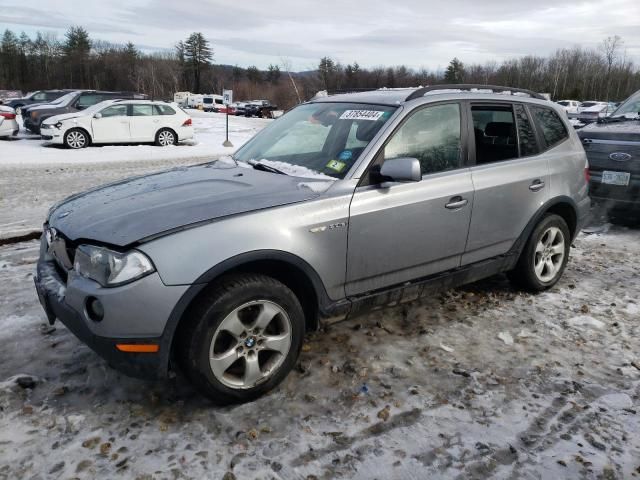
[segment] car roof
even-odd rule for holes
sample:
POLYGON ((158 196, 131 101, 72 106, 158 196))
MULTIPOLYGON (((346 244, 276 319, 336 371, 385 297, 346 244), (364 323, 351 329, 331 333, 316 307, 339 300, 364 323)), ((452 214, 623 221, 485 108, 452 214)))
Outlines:
POLYGON ((552 103, 537 93, 522 89, 488 85, 463 84, 459 85, 437 85, 429 87, 405 88, 384 88, 376 90, 346 93, 316 97, 309 101, 313 103, 335 102, 344 103, 358 103, 396 106, 417 100, 431 99, 435 101, 446 99, 455 99, 494 100, 522 100, 542 104, 552 103))

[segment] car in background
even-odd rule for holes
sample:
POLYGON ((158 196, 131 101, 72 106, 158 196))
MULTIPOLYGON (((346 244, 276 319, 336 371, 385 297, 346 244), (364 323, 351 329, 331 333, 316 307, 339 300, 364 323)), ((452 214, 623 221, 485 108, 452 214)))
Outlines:
MULTIPOLYGON (((616 109, 614 103, 602 102, 595 102, 595 104, 587 107, 581 106, 576 118, 580 123, 587 124, 599 121, 599 119, 604 118, 611 114, 616 109)), ((594 102, 586 102, 590 104, 594 102)))
POLYGON ((609 116, 589 125, 578 131, 589 161, 590 185, 590 194, 594 202, 604 205, 614 220, 620 212, 625 215, 630 211, 637 215, 640 210, 640 90, 626 100, 609 116))
POLYGON ((576 100, 562 100, 555 102, 559 105, 566 111, 568 115, 577 114, 580 104, 580 102, 576 100))
POLYGON ((64 145, 69 148, 77 149, 100 143, 154 143, 159 146, 175 145, 180 141, 193 138, 192 119, 177 105, 160 101, 138 100, 109 100, 98 103, 78 112, 60 115, 49 118, 41 124, 41 138, 49 143, 64 145))
POLYGON ((25 105, 29 105, 37 103, 44 103, 52 101, 73 90, 66 89, 64 90, 41 90, 33 92, 24 97, 20 98, 7 99, 3 101, 3 105, 14 108, 17 114, 20 115, 22 109, 25 105))
POLYGON ((43 121, 51 117, 62 114, 78 112, 106 100, 125 99, 146 99, 147 95, 131 92, 98 91, 94 90, 83 90, 76 91, 65 97, 64 101, 58 104, 50 104, 28 109, 29 114, 23 117, 23 123, 25 128, 35 133, 40 134, 40 126, 43 121))
POLYGON ((271 111, 278 109, 276 106, 271 105, 270 101, 266 100, 253 100, 246 103, 245 108, 245 116, 248 117, 256 116, 257 117, 262 117, 266 118, 270 116, 271 111))
POLYGON ((243 116, 245 115, 246 103, 244 102, 235 102, 231 105, 231 109, 233 109, 228 113, 238 116, 243 116))
POLYGON ((202 102, 203 110, 207 112, 216 112, 220 111, 220 109, 224 107, 223 96, 219 95, 211 94, 202 95, 202 102))
POLYGON ((19 125, 16 120, 16 111, 12 108, 0 105, 0 138, 4 138, 17 135, 19 131, 19 125))

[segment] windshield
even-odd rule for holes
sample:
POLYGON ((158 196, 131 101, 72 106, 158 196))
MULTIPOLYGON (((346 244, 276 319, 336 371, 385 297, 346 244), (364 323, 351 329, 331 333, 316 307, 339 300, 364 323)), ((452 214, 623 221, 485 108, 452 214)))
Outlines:
POLYGON ((613 113, 612 116, 615 117, 627 114, 640 114, 640 91, 638 91, 621 104, 613 113))
POLYGON ((397 107, 389 106, 342 103, 321 103, 302 104, 283 116, 257 135, 235 154, 234 159, 241 162, 259 161, 282 162, 299 168, 300 172, 310 171, 336 178, 343 178, 382 126, 391 116, 397 107))
POLYGON ((90 115, 96 113, 101 110, 105 107, 115 102, 113 101, 115 100, 107 100, 100 102, 90 106, 84 109, 83 112, 90 115))
POLYGON ((588 108, 597 105, 597 102, 583 102, 581 105, 582 108, 588 108))
POLYGON ((567 101, 558 101, 557 103, 560 105, 564 106, 568 106, 569 104, 569 102, 567 101))

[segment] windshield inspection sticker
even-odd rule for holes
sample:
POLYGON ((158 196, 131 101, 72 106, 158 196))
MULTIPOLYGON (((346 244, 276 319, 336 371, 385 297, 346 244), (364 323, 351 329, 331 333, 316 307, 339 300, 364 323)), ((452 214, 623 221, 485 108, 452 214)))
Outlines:
POLYGON ((349 150, 344 150, 338 155, 338 159, 344 161, 350 161, 353 155, 351 151, 349 150))
POLYGON ((326 168, 330 169, 337 172, 341 172, 346 166, 346 163, 336 160, 331 160, 326 164, 326 168))
POLYGON ((353 120, 368 120, 375 121, 382 117, 385 112, 381 111, 363 110, 347 110, 338 118, 342 119, 353 120))

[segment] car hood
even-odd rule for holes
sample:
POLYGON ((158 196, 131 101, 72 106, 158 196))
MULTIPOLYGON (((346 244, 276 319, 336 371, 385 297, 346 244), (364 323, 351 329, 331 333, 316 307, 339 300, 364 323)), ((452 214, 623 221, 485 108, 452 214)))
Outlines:
POLYGON ((72 196, 52 208, 48 221, 50 226, 56 229, 71 241, 88 240, 122 247, 143 241, 147 238, 179 229, 186 228, 227 216, 309 200, 316 197, 333 182, 321 182, 240 167, 228 161, 215 161, 207 164, 178 168, 154 174, 137 177, 114 183, 72 196), (312 184, 324 184, 322 189, 312 184))
POLYGON ((83 116, 82 114, 74 113, 65 113, 67 114, 63 114, 52 116, 44 120, 43 123, 51 124, 53 123, 57 123, 58 121, 62 121, 81 117, 83 116))
POLYGON ((585 127, 578 131, 578 135, 582 139, 619 141, 624 142, 640 142, 640 120, 629 120, 625 121, 617 121, 605 123, 595 123, 585 127))

